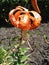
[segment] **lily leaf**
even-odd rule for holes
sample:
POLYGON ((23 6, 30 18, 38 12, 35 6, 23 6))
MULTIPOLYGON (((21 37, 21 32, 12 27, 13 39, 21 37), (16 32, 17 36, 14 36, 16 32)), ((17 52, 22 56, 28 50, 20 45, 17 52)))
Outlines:
POLYGON ((22 62, 24 62, 29 59, 28 56, 28 54, 27 56, 25 55, 26 56, 22 56, 21 61, 22 62))
POLYGON ((30 48, 20 48, 21 54, 24 55, 29 49, 30 48))

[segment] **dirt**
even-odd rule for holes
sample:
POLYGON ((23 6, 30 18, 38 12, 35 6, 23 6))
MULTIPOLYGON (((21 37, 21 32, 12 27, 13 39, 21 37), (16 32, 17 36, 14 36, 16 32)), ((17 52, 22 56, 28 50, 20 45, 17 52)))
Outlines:
MULTIPOLYGON (((36 30, 30 30, 29 33, 30 34, 30 43, 33 49, 34 49, 34 51, 32 51, 30 50, 30 53, 32 53, 30 57, 31 58, 31 61, 29 63, 30 63, 30 65, 49 65, 49 23, 41 23, 41 25, 36 30), (46 42, 44 38, 44 35, 46 36, 46 40, 48 41, 46 42), (48 42, 48 43, 47 43, 48 42)), ((6 25, 4 26, 2 25, 0 26, 0 45, 4 47, 8 47, 9 44, 17 43, 15 41, 12 41, 13 38, 15 38, 17 36, 21 35, 21 30, 17 28, 11 26, 10 27, 6 25)))

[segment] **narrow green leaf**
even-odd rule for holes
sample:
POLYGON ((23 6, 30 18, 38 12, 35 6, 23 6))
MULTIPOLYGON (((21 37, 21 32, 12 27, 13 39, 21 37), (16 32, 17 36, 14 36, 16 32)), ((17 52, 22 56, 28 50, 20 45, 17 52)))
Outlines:
POLYGON ((28 56, 24 55, 26 56, 22 56, 21 61, 21 62, 25 62, 28 58, 28 56))
POLYGON ((30 49, 28 48, 20 48, 21 54, 25 55, 24 54, 30 49))
POLYGON ((16 48, 20 45, 18 44, 14 45, 14 47, 16 48))
POLYGON ((44 34, 43 38, 46 39, 47 39, 47 36, 44 34))
POLYGON ((25 42, 26 41, 22 40, 21 44, 24 44, 25 42))
POLYGON ((3 61, 3 60, 5 57, 7 53, 5 49, 1 48, 0 49, 0 65, 3 61))
POLYGON ((21 36, 17 36, 13 38, 12 41, 17 41, 20 37, 21 36))

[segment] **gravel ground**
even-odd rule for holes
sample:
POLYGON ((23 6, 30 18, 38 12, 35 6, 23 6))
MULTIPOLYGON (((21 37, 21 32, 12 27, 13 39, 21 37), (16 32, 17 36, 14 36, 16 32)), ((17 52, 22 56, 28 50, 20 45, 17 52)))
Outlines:
MULTIPOLYGON (((31 55, 31 57, 30 55, 31 61, 29 62, 30 64, 31 65, 49 65, 49 44, 48 45, 45 41, 43 37, 44 37, 44 34, 47 38, 48 43, 49 43, 49 23, 41 23, 41 25, 35 30, 31 30, 29 31, 30 37, 30 43, 32 46, 34 50, 31 55), (34 43, 34 44, 33 45, 33 43, 34 43)), ((17 29, 14 27, 0 26, 0 45, 6 47, 8 47, 9 44, 12 44, 16 42, 14 41, 11 40, 17 36, 21 35, 21 30, 19 29, 17 29)), ((30 52, 31 52, 31 51, 30 50, 30 52)))

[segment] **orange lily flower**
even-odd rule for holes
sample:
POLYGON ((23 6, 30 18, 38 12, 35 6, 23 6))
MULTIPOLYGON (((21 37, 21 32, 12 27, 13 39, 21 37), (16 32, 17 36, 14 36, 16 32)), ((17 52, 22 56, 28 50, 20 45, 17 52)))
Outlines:
POLYGON ((19 6, 15 8, 16 9, 11 10, 9 14, 9 18, 13 26, 14 25, 16 27, 17 27, 23 30, 28 30, 37 28, 40 24, 41 20, 41 17, 37 12, 33 11, 27 11, 29 10, 23 7, 19 6))

